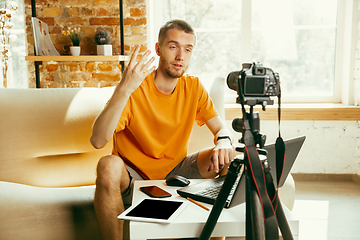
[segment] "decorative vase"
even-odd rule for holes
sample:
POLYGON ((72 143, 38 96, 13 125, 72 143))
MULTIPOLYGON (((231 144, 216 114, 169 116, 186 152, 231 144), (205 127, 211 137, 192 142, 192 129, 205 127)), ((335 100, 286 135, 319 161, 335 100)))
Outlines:
POLYGON ((81 49, 80 46, 70 46, 70 52, 72 56, 79 56, 80 54, 81 49))
POLYGON ((107 44, 105 45, 97 45, 97 55, 110 56, 112 55, 112 46, 111 44, 107 44))

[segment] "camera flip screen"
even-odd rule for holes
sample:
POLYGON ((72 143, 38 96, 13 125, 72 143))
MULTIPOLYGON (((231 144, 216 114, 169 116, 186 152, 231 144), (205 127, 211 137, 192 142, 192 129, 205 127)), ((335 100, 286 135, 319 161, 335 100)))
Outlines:
POLYGON ((245 80, 244 89, 245 87, 244 91, 245 95, 263 95, 265 90, 265 78, 263 77, 247 77, 245 80))

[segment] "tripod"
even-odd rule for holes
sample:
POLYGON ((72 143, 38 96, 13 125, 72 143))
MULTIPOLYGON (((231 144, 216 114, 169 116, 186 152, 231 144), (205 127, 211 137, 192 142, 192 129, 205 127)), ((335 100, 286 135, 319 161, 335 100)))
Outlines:
POLYGON ((234 131, 242 131, 243 135, 241 140, 245 143, 244 149, 238 148, 235 150, 244 152, 244 159, 234 159, 229 167, 228 172, 222 187, 198 240, 205 240, 209 239, 224 206, 227 198, 231 190, 243 164, 245 165, 244 175, 246 183, 246 240, 272 240, 279 239, 278 227, 280 230, 284 240, 294 240, 275 188, 269 165, 266 159, 261 162, 259 158, 259 151, 262 155, 266 155, 266 151, 255 147, 259 144, 262 148, 265 141, 264 137, 259 135, 258 129, 254 130, 253 127, 258 126, 254 120, 256 116, 253 111, 253 106, 250 106, 250 112, 246 112, 243 105, 243 115, 242 126, 239 128, 234 127, 234 121, 233 125, 234 131))

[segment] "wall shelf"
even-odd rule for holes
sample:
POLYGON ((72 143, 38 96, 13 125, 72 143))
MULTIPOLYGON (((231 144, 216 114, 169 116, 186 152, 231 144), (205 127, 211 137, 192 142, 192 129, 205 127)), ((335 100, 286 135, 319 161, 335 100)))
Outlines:
MULTIPOLYGON (((25 61, 34 61, 35 65, 36 88, 40 88, 40 76, 39 65, 41 65, 43 61, 88 61, 100 62, 105 61, 119 61, 123 72, 125 68, 125 61, 129 61, 129 56, 124 55, 125 51, 124 46, 124 29, 123 4, 123 0, 119 0, 120 28, 120 55, 106 56, 91 55, 73 56, 25 56, 25 61)), ((31 5, 32 17, 36 17, 36 0, 31 0, 31 5)), ((34 53, 36 54, 35 48, 34 53)))
POLYGON ((119 55, 106 56, 90 55, 81 55, 79 56, 25 56, 25 60, 28 61, 56 61, 60 62, 71 61, 92 61, 96 62, 115 61, 129 61, 129 56, 119 55))

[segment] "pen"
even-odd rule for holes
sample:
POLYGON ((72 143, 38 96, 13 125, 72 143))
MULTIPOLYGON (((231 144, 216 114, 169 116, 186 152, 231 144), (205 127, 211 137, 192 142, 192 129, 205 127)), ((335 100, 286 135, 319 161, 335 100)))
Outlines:
POLYGON ((208 209, 207 207, 192 199, 188 197, 187 199, 193 203, 208 211, 209 211, 209 207, 208 209))

